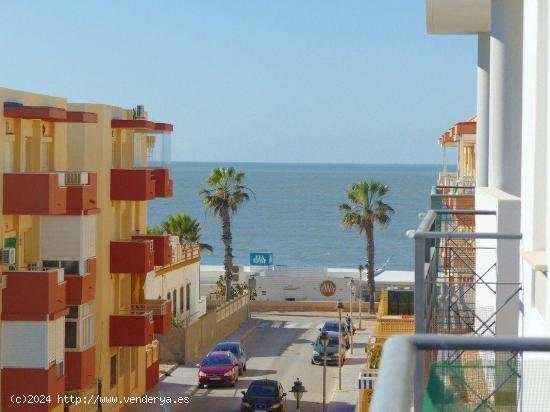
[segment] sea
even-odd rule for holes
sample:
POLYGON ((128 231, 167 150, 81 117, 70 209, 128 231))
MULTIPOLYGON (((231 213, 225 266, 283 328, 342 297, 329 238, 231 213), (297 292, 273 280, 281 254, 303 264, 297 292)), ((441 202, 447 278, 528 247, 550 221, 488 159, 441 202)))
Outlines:
POLYGON ((419 213, 426 211, 430 205, 429 192, 436 179, 440 165, 392 165, 328 164, 235 163, 172 162, 170 166, 174 187, 173 198, 157 199, 149 202, 148 217, 151 226, 162 223, 171 213, 186 212, 202 224, 202 242, 213 246, 213 253, 204 252, 202 256, 202 264, 222 265, 224 252, 221 237, 221 221, 203 207, 201 198, 198 193, 204 186, 204 181, 213 167, 232 166, 246 173, 246 183, 254 192, 249 203, 244 204, 232 217, 233 251, 235 264, 248 265, 250 252, 273 252, 274 265, 285 265, 297 267, 320 267, 355 268, 366 261, 366 238, 355 230, 345 230, 340 226, 341 213, 337 206, 346 200, 346 193, 351 184, 363 179, 369 180, 374 179, 389 185, 390 190, 387 201, 396 211, 388 227, 375 229, 375 266, 379 267, 389 258, 387 270, 414 270, 414 241, 406 236, 407 230, 416 228, 419 222, 419 213))

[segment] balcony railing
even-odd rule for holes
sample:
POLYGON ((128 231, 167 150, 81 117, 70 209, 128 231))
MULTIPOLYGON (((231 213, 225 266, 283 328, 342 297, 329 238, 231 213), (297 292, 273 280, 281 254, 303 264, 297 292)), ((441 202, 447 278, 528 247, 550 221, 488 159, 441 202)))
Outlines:
POLYGON ((370 408, 370 412, 403 411, 521 411, 545 411, 550 401, 548 390, 549 375, 548 368, 548 356, 544 357, 540 352, 550 352, 550 339, 535 338, 461 336, 414 335, 392 337, 385 343, 378 375, 370 408), (461 353, 459 358, 449 360, 448 353, 461 353), (424 365, 430 366, 424 374, 424 365))
POLYGON ((140 304, 132 304, 131 309, 137 313, 144 312, 152 312, 154 323, 154 330, 155 334, 162 334, 167 332, 171 329, 172 323, 172 315, 171 302, 168 300, 147 300, 140 304))
POLYGON ((504 311, 514 311, 516 317, 518 312, 519 298, 522 289, 520 283, 502 282, 497 277, 497 268, 496 239, 516 242, 519 248, 520 234, 486 233, 473 232, 473 227, 464 225, 458 216, 490 216, 496 213, 491 211, 468 211, 430 210, 424 217, 418 229, 414 232, 416 261, 415 268, 415 333, 472 334, 476 335, 495 334, 495 326, 498 315, 504 311))

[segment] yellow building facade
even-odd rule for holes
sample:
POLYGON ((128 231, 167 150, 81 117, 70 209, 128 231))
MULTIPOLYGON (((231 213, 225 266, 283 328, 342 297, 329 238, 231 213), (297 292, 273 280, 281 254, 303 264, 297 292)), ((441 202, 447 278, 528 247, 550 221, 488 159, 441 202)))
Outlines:
MULTIPOLYGON (((3 211, 0 216, 2 251, 2 288, 0 343, 2 391, 2 410, 62 410, 65 405, 72 410, 96 410, 98 405, 71 405, 63 395, 117 397, 142 395, 158 381, 159 345, 154 336, 170 330, 173 316, 180 313, 172 309, 172 296, 160 293, 152 299, 145 286, 167 276, 177 277, 187 265, 197 277, 192 287, 198 290, 198 272, 200 253, 197 245, 184 245, 169 235, 147 236, 147 202, 156 198, 172 196, 173 185, 167 165, 171 124, 150 121, 142 106, 131 109, 95 104, 70 104, 64 99, 0 88, 2 135, 0 161, 3 211), (51 396, 48 402, 32 405, 12 400, 29 394, 51 396)), ((122 405, 103 403, 102 410, 117 410, 122 405)), ((179 295, 180 307, 184 298, 190 299, 190 292, 179 295)), ((183 290, 186 284, 176 279, 173 283, 183 290)))

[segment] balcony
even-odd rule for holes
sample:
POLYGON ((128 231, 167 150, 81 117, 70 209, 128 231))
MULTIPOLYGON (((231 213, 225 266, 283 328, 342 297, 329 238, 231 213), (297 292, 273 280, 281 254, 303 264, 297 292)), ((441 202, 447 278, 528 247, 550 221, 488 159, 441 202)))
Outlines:
MULTIPOLYGON (((423 335, 391 337, 384 346, 379 372, 370 408, 370 412, 431 410, 438 411, 534 411, 545 410, 550 400, 547 388, 550 345, 550 339, 540 338, 458 336, 423 335)), ((366 390, 361 390, 361 398, 366 390)))
POLYGON ((196 243, 186 242, 182 244, 177 236, 170 236, 171 262, 161 268, 157 268, 156 273, 158 276, 169 272, 176 268, 200 262, 200 245, 196 243))
POLYGON ((65 279, 67 283, 66 290, 66 300, 68 305, 80 305, 88 302, 94 299, 96 294, 96 258, 86 260, 85 274, 75 274, 69 273, 65 274, 65 279))
POLYGON ((111 200, 144 201, 154 199, 156 195, 156 189, 155 180, 152 169, 111 169, 111 200))
POLYGON ((173 182, 170 178, 170 170, 167 168, 153 168, 153 174, 155 181, 155 193, 156 197, 173 197, 173 182))
POLYGON ((94 346, 84 351, 66 351, 65 354, 65 390, 76 390, 86 388, 95 382, 95 362, 96 348, 94 346))
POLYGON ((54 364, 47 369, 19 368, 3 368, 1 372, 2 392, 2 411, 41 412, 46 412, 57 410, 60 406, 58 401, 64 395, 65 383, 65 376, 58 373, 62 365, 58 364, 54 364), (13 402, 14 397, 19 396, 28 399, 32 396, 33 398, 40 399, 45 395, 49 395, 52 402, 36 403, 30 403, 24 402, 17 404, 13 402))
POLYGON ((95 173, 79 172, 47 172, 43 173, 5 173, 3 177, 3 213, 9 215, 48 215, 85 214, 95 212, 97 208, 97 186, 95 173))
POLYGON ((473 227, 464 226, 458 216, 465 215, 480 218, 496 220, 496 213, 491 211, 472 211, 430 210, 425 216, 413 236, 415 241, 415 256, 424 256, 424 260, 416 262, 415 285, 415 333, 486 335, 491 336, 503 334, 499 329, 517 331, 521 283, 502 280, 508 268, 497 263, 506 256, 496 247, 504 241, 507 246, 519 249, 520 234, 508 233, 475 232, 473 227))
POLYGON ((150 312, 153 314, 154 326, 154 334, 163 334, 169 332, 172 326, 172 316, 171 301, 167 300, 147 300, 142 304, 136 304, 132 305, 132 310, 137 311, 150 312))
POLYGON ((7 276, 7 287, 2 290, 2 320, 43 321, 48 319, 53 320, 65 315, 66 311, 66 283, 64 279, 64 273, 63 269, 48 268, 31 268, 5 272, 3 274, 7 276))
POLYGON ((140 240, 149 240, 153 241, 154 255, 154 266, 165 266, 172 263, 173 251, 171 245, 171 237, 168 235, 133 235, 131 239, 140 240))
POLYGON ((127 347, 136 346, 144 346, 149 344, 153 341, 154 335, 154 320, 152 311, 130 310, 119 314, 110 316, 109 335, 110 347, 119 346, 127 347))
POLYGON ((155 254, 154 251, 154 244, 152 240, 129 240, 125 241, 111 241, 110 246, 110 273, 148 273, 154 269, 155 254))

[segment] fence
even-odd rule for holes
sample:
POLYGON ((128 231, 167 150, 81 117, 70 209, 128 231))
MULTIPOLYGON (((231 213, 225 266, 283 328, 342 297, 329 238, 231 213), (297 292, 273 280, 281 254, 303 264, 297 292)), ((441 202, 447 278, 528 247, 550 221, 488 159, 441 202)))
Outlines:
POLYGON ((160 343, 160 357, 162 361, 182 363, 187 363, 195 360, 219 341, 223 339, 229 334, 237 329, 249 319, 249 296, 246 294, 224 304, 216 309, 209 311, 194 322, 182 327, 174 327, 170 332, 157 336, 160 343))

